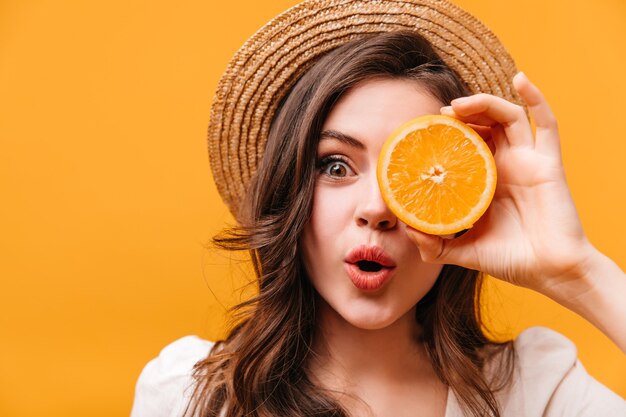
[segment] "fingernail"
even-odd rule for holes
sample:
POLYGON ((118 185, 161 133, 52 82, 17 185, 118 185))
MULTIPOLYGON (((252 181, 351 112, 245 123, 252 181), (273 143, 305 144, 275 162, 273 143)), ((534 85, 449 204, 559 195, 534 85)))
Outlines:
POLYGON ((451 101, 451 104, 455 105, 453 104, 461 105, 468 102, 469 100, 469 98, 467 97, 460 97, 462 98, 458 98, 451 101))
POLYGON ((519 71, 514 77, 514 78, 518 77, 522 77, 529 81, 530 81, 528 76, 522 71, 519 71))
POLYGON ((454 111, 451 106, 445 106, 440 108, 440 113, 446 113, 450 114, 455 112, 454 111))

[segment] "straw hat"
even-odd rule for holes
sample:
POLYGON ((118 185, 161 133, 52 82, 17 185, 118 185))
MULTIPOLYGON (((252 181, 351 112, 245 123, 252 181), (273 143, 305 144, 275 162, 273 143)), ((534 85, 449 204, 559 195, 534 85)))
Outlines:
POLYGON ((248 185, 264 152, 270 126, 279 103, 302 74, 323 54, 349 41, 367 34, 404 30, 416 31, 429 41, 440 56, 464 81, 473 93, 485 92, 520 103, 510 81, 517 71, 514 62, 501 43, 487 27, 470 14, 445 0, 306 0, 276 17, 254 34, 233 57, 219 82, 212 106, 208 131, 208 145, 213 176, 220 194, 232 213, 236 216, 248 185))

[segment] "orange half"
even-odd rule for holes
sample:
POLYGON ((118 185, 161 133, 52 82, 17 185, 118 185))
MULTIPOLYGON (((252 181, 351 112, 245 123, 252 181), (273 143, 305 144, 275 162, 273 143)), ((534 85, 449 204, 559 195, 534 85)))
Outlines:
POLYGON ((495 161, 489 147, 475 131, 464 123, 451 117, 439 115, 427 115, 409 121, 395 130, 384 143, 378 160, 377 179, 384 200, 398 218, 415 229, 431 234, 442 235, 452 234, 472 227, 488 208, 495 191, 497 178, 495 161))

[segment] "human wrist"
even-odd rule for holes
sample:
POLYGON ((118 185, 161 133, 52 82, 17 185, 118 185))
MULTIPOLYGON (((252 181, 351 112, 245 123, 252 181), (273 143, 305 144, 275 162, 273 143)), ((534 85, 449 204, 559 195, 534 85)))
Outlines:
POLYGON ((580 302, 587 295, 593 291, 601 274, 596 273, 599 269, 602 263, 603 255, 585 239, 577 250, 572 250, 576 255, 564 265, 560 265, 554 269, 554 274, 547 274, 542 278, 537 281, 541 284, 536 288, 532 288, 556 302, 570 309, 580 302))
POLYGON ((617 344, 620 349, 626 353, 626 329, 622 329, 626 316, 626 305, 623 301, 623 297, 626 292, 626 276, 616 263, 589 244, 588 248, 583 254, 579 267, 574 269, 565 284, 553 287, 551 292, 546 294, 555 301, 584 318, 596 327, 617 344))
POLYGON ((614 299, 618 296, 622 297, 626 288, 626 280, 624 274, 617 264, 609 258, 594 248, 594 253, 586 260, 579 279, 586 287, 584 291, 580 291, 570 302, 575 303, 580 303, 579 308, 584 310, 591 309, 598 312, 598 308, 614 299))

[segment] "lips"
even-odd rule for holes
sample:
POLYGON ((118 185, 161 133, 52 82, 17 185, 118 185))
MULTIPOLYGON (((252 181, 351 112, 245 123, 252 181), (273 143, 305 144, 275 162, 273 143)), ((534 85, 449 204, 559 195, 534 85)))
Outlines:
POLYGON ((345 258, 345 268, 348 275, 351 280, 356 287, 362 290, 374 291, 382 287, 393 275, 396 265, 392 258, 388 256, 382 248, 375 246, 360 245, 351 250, 345 258))

